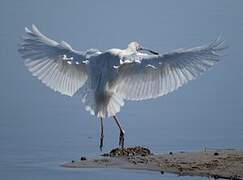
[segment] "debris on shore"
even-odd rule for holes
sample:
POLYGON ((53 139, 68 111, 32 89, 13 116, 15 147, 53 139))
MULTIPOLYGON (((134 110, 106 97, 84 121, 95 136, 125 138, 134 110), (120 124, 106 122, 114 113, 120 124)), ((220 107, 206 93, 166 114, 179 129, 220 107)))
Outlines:
POLYGON ((145 156, 152 155, 152 154, 148 148, 143 147, 139 146, 134 146, 136 147, 120 148, 116 148, 111 150, 110 153, 106 153, 101 156, 103 156, 108 157, 106 156, 113 157, 130 156, 145 156))

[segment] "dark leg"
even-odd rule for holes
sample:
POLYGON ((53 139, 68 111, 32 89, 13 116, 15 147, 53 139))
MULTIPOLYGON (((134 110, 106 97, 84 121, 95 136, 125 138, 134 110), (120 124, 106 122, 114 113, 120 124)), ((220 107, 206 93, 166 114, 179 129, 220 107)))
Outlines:
POLYGON ((102 118, 100 119, 101 123, 101 129, 100 142, 100 149, 102 152, 103 144, 103 140, 104 136, 103 131, 103 119, 102 118))
POLYGON ((115 117, 117 116, 113 116, 114 119, 120 130, 119 145, 120 146, 123 148, 124 148, 124 138, 125 132, 123 128, 121 126, 117 118, 115 117))

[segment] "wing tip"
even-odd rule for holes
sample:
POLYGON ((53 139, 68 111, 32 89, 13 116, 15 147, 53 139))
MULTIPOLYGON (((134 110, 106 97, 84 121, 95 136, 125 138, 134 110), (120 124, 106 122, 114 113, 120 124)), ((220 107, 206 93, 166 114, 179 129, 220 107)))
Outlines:
POLYGON ((26 33, 32 33, 32 31, 27 27, 24 28, 26 33))
POLYGON ((38 31, 38 29, 35 24, 34 24, 31 25, 31 30, 27 26, 24 28, 25 29, 25 32, 30 33, 34 32, 34 31, 38 31), (31 31, 32 30, 32 31, 31 31))
POLYGON ((221 33, 218 37, 209 44, 209 48, 211 48, 215 51, 221 51, 225 49, 229 48, 229 46, 225 44, 225 40, 222 39, 222 35, 221 33))
POLYGON ((41 35, 40 31, 39 30, 35 24, 32 24, 30 29, 29 27, 28 29, 27 25, 24 29, 27 34, 41 35))
POLYGON ((37 27, 33 24, 31 25, 32 31, 32 32, 38 35, 42 35, 37 27))

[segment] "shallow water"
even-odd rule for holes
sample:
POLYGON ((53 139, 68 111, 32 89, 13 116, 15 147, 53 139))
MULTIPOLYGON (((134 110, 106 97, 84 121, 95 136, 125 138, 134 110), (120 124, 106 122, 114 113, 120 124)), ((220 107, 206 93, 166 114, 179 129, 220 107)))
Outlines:
MULTIPOLYGON (((103 2, 59 1, 15 1, 0 0, 0 40, 1 44, 0 53, 1 64, 0 69, 0 178, 5 179, 114 179, 177 179, 207 179, 199 177, 178 177, 174 175, 166 174, 162 175, 157 172, 136 171, 112 169, 71 169, 61 168, 59 165, 65 162, 77 159, 81 156, 96 156, 102 153, 98 149, 99 137, 99 120, 85 112, 78 98, 71 99, 51 91, 39 82, 27 72, 20 57, 17 52, 17 45, 25 27, 34 23, 45 33, 54 39, 61 40, 66 40, 77 49, 84 49, 95 47, 103 50, 112 47, 125 48, 129 41, 138 40, 146 46, 162 52, 183 47, 190 47, 206 43, 214 39, 220 34, 230 47, 225 52, 221 62, 208 72, 179 90, 167 96, 154 100, 150 100, 142 102, 127 102, 118 115, 126 131, 126 146, 141 145, 150 148, 153 152, 162 153, 181 151, 200 151, 206 148, 243 148, 243 97, 242 70, 243 24, 242 1, 216 1, 206 0, 202 2, 191 1, 165 1, 143 2, 139 1, 103 2)), ((104 121, 105 128, 104 151, 108 151, 117 146, 119 133, 115 124, 110 118, 104 121)))

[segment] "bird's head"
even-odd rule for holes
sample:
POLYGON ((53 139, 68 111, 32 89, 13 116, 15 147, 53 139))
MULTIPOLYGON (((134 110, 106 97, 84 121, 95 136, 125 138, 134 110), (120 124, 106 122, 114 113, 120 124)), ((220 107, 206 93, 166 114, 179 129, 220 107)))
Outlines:
POLYGON ((135 52, 136 52, 140 50, 142 46, 137 42, 131 42, 130 44, 129 42, 128 49, 135 52))
POLYGON ((137 42, 131 42, 130 44, 129 42, 128 49, 128 50, 133 52, 146 51, 156 55, 158 55, 160 54, 156 52, 149 49, 145 48, 137 42))

